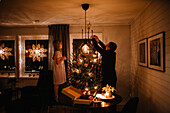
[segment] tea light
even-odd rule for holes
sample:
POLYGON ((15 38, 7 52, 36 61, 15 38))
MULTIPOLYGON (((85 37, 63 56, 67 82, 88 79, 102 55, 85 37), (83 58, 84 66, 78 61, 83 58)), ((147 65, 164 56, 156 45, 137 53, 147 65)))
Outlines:
POLYGON ((101 106, 104 107, 105 106, 105 102, 101 102, 101 106))
POLYGON ((107 91, 105 94, 106 99, 108 96, 109 98, 109 93, 107 91))

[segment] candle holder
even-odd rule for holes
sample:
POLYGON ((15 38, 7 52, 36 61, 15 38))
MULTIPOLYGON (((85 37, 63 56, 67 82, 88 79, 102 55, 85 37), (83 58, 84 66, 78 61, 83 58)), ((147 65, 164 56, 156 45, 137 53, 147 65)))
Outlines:
POLYGON ((112 92, 116 91, 116 89, 115 88, 110 86, 107 84, 105 88, 104 86, 102 89, 102 91, 105 91, 105 95, 103 95, 107 98, 111 98, 112 96, 112 92))

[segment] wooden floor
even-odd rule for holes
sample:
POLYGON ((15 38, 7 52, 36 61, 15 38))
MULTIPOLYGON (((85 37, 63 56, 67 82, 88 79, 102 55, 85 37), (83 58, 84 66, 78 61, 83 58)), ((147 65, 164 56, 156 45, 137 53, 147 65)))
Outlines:
MULTIPOLYGON (((49 111, 49 113, 109 113, 110 112, 109 108, 104 108, 106 109, 101 108, 103 109, 85 109, 81 108, 81 109, 76 107, 72 107, 66 106, 59 105, 55 106, 51 106, 47 111, 49 111)), ((121 111, 123 107, 123 105, 117 105, 117 110, 115 111, 121 111)))
MULTIPOLYGON (((66 106, 68 107, 64 106, 54 106, 50 107, 48 108, 50 109, 46 108, 42 109, 41 113, 91 113, 89 112, 94 113, 92 112, 94 111, 88 111, 87 109, 83 109, 73 108, 66 106)), ((4 106, 3 106, 1 107, 0 108, 0 113, 7 113, 4 106)), ((106 113, 106 111, 104 110, 100 110, 100 109, 96 112, 96 109, 94 112, 96 113, 106 113)), ((117 107, 117 111, 121 111, 121 110, 123 107, 123 105, 118 105, 117 107)), ((34 109, 33 109, 29 112, 27 113, 39 113, 34 109)))

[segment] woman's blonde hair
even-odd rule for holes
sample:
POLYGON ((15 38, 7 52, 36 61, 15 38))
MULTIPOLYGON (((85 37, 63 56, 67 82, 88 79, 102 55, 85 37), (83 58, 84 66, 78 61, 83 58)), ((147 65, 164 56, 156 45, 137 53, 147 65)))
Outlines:
POLYGON ((60 44, 61 43, 63 43, 59 40, 55 40, 53 41, 54 53, 53 58, 54 60, 55 52, 56 51, 61 51, 60 44))

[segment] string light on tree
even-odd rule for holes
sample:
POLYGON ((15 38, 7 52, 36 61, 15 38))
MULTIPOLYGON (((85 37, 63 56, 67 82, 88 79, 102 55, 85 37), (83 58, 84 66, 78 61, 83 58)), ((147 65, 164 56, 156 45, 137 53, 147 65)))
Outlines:
MULTIPOLYGON (((101 59, 98 58, 98 52, 96 51, 91 43, 90 39, 88 39, 86 39, 86 22, 85 23, 85 39, 83 39, 83 29, 82 32, 82 37, 83 41, 77 49, 76 47, 73 53, 73 61, 70 61, 68 64, 68 76, 69 84, 72 85, 72 86, 82 90, 85 90, 84 94, 90 94, 90 90, 94 90, 94 86, 98 86, 97 89, 100 90, 101 88, 101 83, 102 79, 101 72, 102 74, 101 67, 101 59), (87 88, 88 86, 88 90, 87 92, 87 88)), ((82 4, 82 6, 85 11, 88 9, 89 5, 90 4, 82 4)), ((88 38, 89 38, 89 26, 88 28, 88 38)), ((85 22, 86 20, 86 18, 85 16, 85 22)), ((84 15, 86 16, 86 14, 84 15)))

